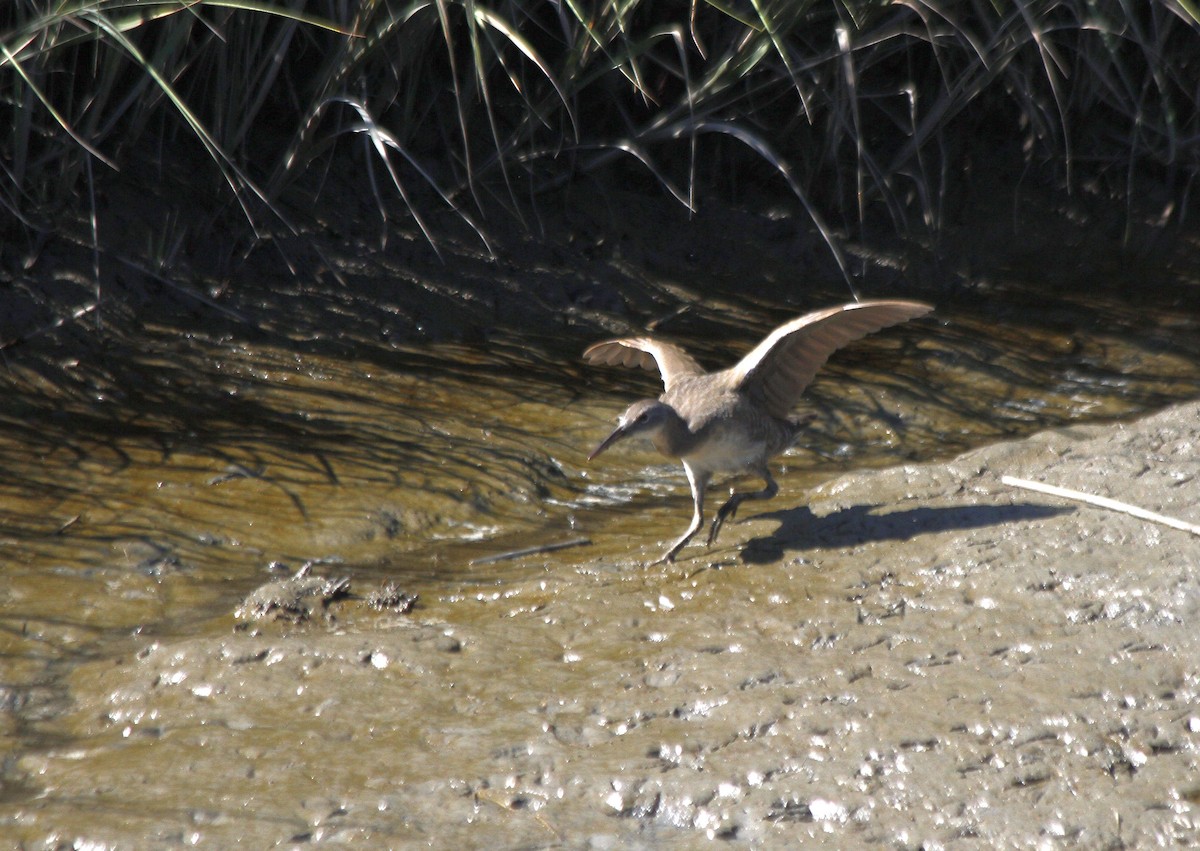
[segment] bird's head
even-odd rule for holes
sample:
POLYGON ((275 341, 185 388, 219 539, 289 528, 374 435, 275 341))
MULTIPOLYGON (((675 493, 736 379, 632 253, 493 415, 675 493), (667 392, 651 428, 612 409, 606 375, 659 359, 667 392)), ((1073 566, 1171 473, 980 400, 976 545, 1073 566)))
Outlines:
POLYGON ((642 436, 649 438, 657 444, 655 440, 673 419, 678 419, 678 415, 669 405, 657 400, 647 399, 633 403, 620 417, 617 426, 611 434, 601 442, 588 457, 589 462, 619 441, 627 437, 642 436))

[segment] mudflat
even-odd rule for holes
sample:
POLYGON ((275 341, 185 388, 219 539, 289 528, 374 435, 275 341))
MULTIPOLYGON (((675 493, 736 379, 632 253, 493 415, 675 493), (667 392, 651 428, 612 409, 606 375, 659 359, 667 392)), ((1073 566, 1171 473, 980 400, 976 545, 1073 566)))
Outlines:
POLYGON ((637 562, 660 542, 641 538, 636 513, 610 531, 619 541, 560 552, 544 568, 496 586, 426 598, 409 615, 368 613, 346 601, 330 620, 235 629, 219 637, 150 641, 126 657, 81 664, 68 677, 71 706, 55 723, 63 745, 20 756, 18 770, 37 794, 0 807, 6 834, 24 845, 84 838, 97 844, 150 846, 359 842, 377 847, 690 847, 707 836, 763 847, 1113 847, 1186 846, 1200 841, 1200 648, 1196 537, 1123 515, 1008 488, 999 476, 1019 476, 1110 496, 1195 522, 1200 501, 1200 403, 1188 403, 1130 423, 1065 428, 979 449, 950 460, 844 474, 801 495, 787 490, 765 511, 731 524, 719 549, 687 548, 676 565, 646 569, 637 562))

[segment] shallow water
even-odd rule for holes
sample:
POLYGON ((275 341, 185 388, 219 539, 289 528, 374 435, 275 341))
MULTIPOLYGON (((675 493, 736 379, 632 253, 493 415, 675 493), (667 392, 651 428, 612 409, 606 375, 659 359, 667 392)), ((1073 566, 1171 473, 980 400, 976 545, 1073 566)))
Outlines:
MULTIPOLYGON (((617 517, 670 501, 672 514, 686 510, 686 486, 679 471, 643 447, 626 447, 587 466, 585 456, 631 399, 660 392, 655 377, 621 370, 583 368, 568 351, 547 352, 520 336, 483 346, 435 345, 411 351, 394 349, 365 361, 225 339, 181 338, 178 329, 164 328, 138 340, 144 351, 115 374, 77 364, 74 383, 36 397, 37 377, 12 361, 8 378, 23 391, 4 417, 0 458, 10 475, 0 485, 8 546, 17 563, 137 573, 153 580, 166 571, 200 582, 234 581, 271 561, 337 560, 353 566, 386 565, 403 552, 404 571, 431 576, 460 573, 464 554, 481 555, 617 517)), ((1197 315, 1140 311, 1132 327, 1124 304, 1084 305, 1073 322, 1064 302, 1058 331, 1018 323, 1012 307, 1003 321, 941 307, 935 318, 886 332, 837 354, 808 393, 809 406, 821 414, 808 445, 788 454, 782 464, 808 482, 842 469, 949 455, 992 439, 1071 422, 1125 417, 1197 393, 1197 315)), ((752 329, 732 321, 720 350, 693 345, 714 368, 735 358, 770 327, 766 316, 752 329)))
MULTIPOLYGON (((162 329, 139 341, 147 352, 114 376, 97 369, 53 390, 56 400, 20 393, 0 432, 0 459, 8 473, 0 490, 12 598, 25 626, 44 620, 102 630, 177 624, 200 616, 196 598, 210 591, 216 613, 276 561, 291 566, 317 561, 413 581, 489 581, 520 566, 497 562, 475 571, 468 562, 529 545, 588 537, 606 551, 607 525, 636 515, 645 541, 663 541, 685 524, 689 499, 681 471, 642 446, 624 445, 589 466, 584 458, 631 399, 659 392, 653 375, 583 367, 566 352, 547 352, 519 336, 486 346, 436 345, 359 360, 293 351, 269 344, 179 336, 177 329, 162 329), (76 590, 70 596, 53 589, 52 575, 76 590), (120 614, 119 598, 131 601, 127 615, 120 614), (177 607, 170 597, 191 588, 177 607)), ((1054 332, 955 312, 952 306, 929 319, 870 338, 837 355, 808 393, 809 407, 821 414, 807 443, 781 459, 792 495, 842 469, 948 456, 984 442, 1060 424, 1127 417, 1199 391, 1197 316, 1140 316, 1140 325, 1054 332)), ((735 340, 704 354, 715 367, 738 356, 768 327, 726 330, 735 340)), ((37 384, 16 362, 8 375, 19 386, 37 384)), ((1110 322, 1123 308, 1107 307, 1110 322)))
MULTIPOLYGON (((41 352, 27 364, 14 352, 7 375, 10 403, 0 415, 0 531, 5 557, 0 570, 0 700, 6 753, 3 808, 18 813, 39 795, 29 759, 70 739, 86 750, 99 730, 59 720, 80 691, 117 688, 95 664, 177 639, 222 639, 231 634, 236 603, 261 583, 309 564, 327 575, 348 576, 359 594, 390 579, 421 598, 423 622, 453 622, 500 646, 519 647, 508 664, 526 665, 537 690, 564 688, 537 678, 545 657, 571 659, 571 647, 540 646, 538 616, 578 619, 581 632, 597 612, 555 611, 556 585, 579 578, 596 586, 583 597, 601 606, 608 583, 648 585, 620 616, 669 658, 671 626, 655 614, 679 608, 723 647, 722 600, 764 593, 759 580, 669 593, 651 590, 662 575, 638 568, 686 526, 690 503, 682 472, 643 449, 623 446, 588 466, 584 458, 632 398, 656 393, 654 377, 582 367, 575 354, 595 338, 506 333, 478 345, 366 346, 359 356, 229 336, 212 337, 153 327, 109 361, 69 364, 64 378, 45 367, 57 354, 41 352), (591 542, 545 555, 471 564, 509 550, 581 539, 591 542)), ((809 489, 847 469, 948 457, 970 447, 1056 425, 1127 417, 1200 392, 1200 312, 1133 310, 1118 299, 1063 298, 1049 315, 1010 293, 984 313, 971 307, 940 306, 935 317, 884 333, 836 355, 808 395, 820 415, 810 443, 782 458, 781 494, 766 511, 797 508, 809 489)), ((681 328, 702 360, 716 367, 737 357, 786 314, 782 305, 728 305, 718 334, 711 316, 681 328)), ((730 526, 711 556, 719 561, 739 554, 740 530, 730 526)), ((375 615, 341 614, 341 628, 374 630, 375 615)), ((588 682, 597 683, 608 663, 590 648, 588 682)), ((470 697, 426 711, 470 715, 470 697)), ((588 711, 568 698, 551 713, 557 718, 588 711)), ((614 789, 618 808, 637 808, 637 793, 614 789)), ((406 782, 418 784, 430 766, 409 765, 406 782)), ((626 748, 677 747, 630 738, 626 748)), ((820 644, 813 626, 795 639, 820 644)), ((592 727, 555 723, 586 737, 592 727)), ((437 629, 413 640, 441 641, 437 629)))

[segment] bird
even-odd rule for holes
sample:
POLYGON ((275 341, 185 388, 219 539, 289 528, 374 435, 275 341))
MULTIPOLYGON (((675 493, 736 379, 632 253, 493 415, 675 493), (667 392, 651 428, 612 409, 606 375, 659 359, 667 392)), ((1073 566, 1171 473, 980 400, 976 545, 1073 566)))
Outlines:
POLYGON ((765 482, 763 490, 747 492, 730 491, 730 498, 715 512, 706 543, 713 545, 725 520, 735 517, 739 506, 746 500, 768 500, 776 495, 779 489, 766 462, 796 443, 816 415, 791 418, 789 414, 818 371, 835 351, 872 333, 930 313, 934 306, 915 301, 874 300, 848 303, 811 312, 780 325, 731 368, 709 373, 681 347, 652 337, 634 337, 602 341, 586 348, 582 356, 588 364, 634 367, 659 371, 666 390, 656 399, 637 400, 619 417, 617 426, 588 456, 589 463, 619 441, 635 437, 647 438, 662 456, 682 462, 691 490, 694 514, 687 529, 654 564, 669 563, 703 526, 705 494, 714 473, 753 473, 765 482))

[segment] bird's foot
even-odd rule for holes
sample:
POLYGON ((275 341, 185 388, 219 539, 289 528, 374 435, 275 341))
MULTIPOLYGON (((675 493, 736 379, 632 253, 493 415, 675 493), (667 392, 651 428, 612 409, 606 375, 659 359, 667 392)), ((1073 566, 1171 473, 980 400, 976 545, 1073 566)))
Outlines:
POLYGON ((717 512, 712 522, 706 545, 711 546, 716 540, 722 526, 726 519, 735 517, 741 500, 738 495, 734 494, 717 512))
POLYGON ((689 534, 688 536, 678 541, 674 544, 661 556, 656 560, 647 564, 647 566, 654 566, 674 563, 676 556, 691 537, 689 534))
POLYGON ((674 542, 670 548, 656 561, 651 564, 672 563, 680 550, 691 540, 702 524, 702 517, 698 509, 693 522, 682 536, 674 542))

